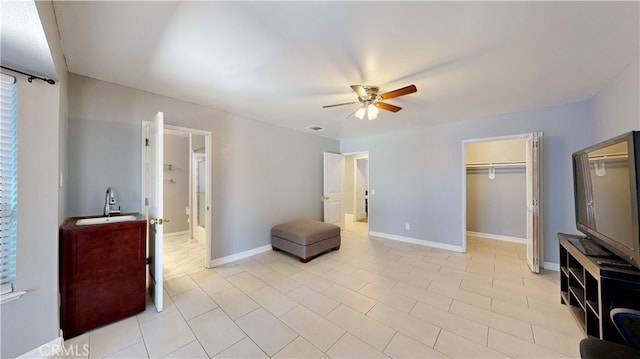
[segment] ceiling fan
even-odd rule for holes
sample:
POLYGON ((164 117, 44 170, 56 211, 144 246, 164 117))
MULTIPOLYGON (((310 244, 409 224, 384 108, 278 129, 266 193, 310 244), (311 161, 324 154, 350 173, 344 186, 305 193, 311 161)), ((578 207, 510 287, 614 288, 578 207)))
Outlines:
POLYGON ((376 119, 379 111, 378 109, 382 109, 393 112, 398 112, 403 108, 386 103, 381 101, 417 92, 417 89, 415 85, 411 85, 391 91, 380 94, 378 95, 379 87, 375 86, 361 85, 352 85, 351 87, 358 96, 357 101, 323 106, 323 108, 327 108, 346 105, 357 104, 362 105, 357 110, 350 114, 347 118, 355 114, 356 118, 363 119, 366 113, 368 119, 372 120, 376 119))

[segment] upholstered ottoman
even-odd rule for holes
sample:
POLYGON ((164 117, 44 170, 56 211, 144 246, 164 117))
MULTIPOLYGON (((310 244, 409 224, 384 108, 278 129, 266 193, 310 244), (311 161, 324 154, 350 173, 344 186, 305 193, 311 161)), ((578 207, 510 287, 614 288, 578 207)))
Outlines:
POLYGON ((309 261, 314 257, 325 252, 332 250, 338 250, 341 244, 340 227, 335 225, 312 220, 297 220, 276 225, 271 230, 271 238, 273 250, 281 250, 299 257, 301 262, 305 263, 309 261))

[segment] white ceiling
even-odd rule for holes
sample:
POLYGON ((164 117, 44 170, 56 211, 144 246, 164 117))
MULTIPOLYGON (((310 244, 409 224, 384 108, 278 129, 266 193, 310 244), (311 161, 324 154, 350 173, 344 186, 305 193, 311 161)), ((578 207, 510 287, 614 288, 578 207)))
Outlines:
POLYGON ((463 120, 589 99, 632 62, 639 60, 639 2, 206 2, 102 2, 67 1, 54 3, 62 44, 70 72, 188 101, 253 119, 307 132, 306 126, 315 124, 327 128, 320 135, 341 139, 463 120), (350 88, 352 84, 378 85, 383 92, 415 83, 419 92, 387 101, 404 109, 396 114, 382 110, 376 121, 345 119, 356 105, 322 109, 323 105, 353 101, 357 98, 350 88))

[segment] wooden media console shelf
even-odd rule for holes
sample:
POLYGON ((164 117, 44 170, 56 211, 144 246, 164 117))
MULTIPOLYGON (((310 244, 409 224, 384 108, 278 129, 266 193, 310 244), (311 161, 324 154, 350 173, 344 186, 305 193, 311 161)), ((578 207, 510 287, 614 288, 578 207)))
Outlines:
POLYGON ((640 310, 640 272, 634 268, 618 268, 615 264, 626 264, 620 259, 590 257, 582 253, 571 241, 584 237, 559 233, 558 235, 560 251, 560 278, 561 302, 569 306, 576 319, 587 335, 606 340, 624 343, 623 339, 617 331, 610 317, 610 311, 615 308, 626 308, 640 310))

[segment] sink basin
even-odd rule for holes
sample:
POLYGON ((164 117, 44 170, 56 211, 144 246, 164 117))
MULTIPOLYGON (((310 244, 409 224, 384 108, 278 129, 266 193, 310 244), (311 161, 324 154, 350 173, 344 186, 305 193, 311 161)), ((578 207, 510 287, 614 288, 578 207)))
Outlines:
POLYGON ((88 218, 80 219, 76 221, 76 226, 80 226, 111 223, 124 222, 133 221, 137 219, 135 215, 122 215, 124 216, 102 217, 88 218))

